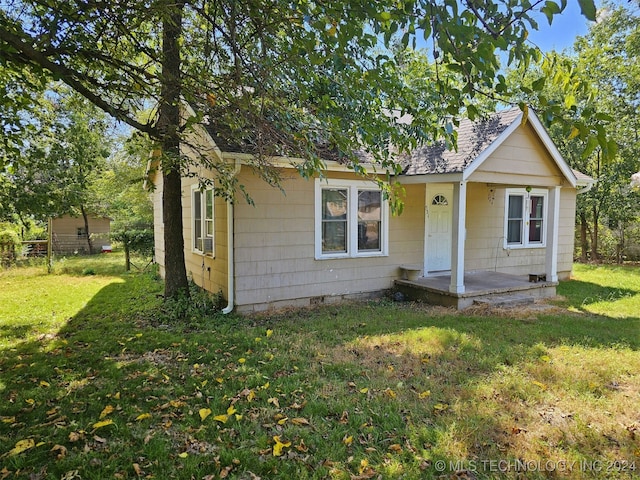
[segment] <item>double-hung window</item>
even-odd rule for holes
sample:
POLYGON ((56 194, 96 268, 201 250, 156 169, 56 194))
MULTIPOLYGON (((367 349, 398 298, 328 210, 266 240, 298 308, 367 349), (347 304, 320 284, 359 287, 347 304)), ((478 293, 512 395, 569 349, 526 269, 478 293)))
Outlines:
POLYGON ((193 250, 198 253, 205 254, 213 256, 214 252, 214 195, 212 189, 201 190, 195 185, 192 190, 192 206, 193 250))
POLYGON ((388 203, 384 198, 381 190, 374 182, 339 180, 324 180, 316 179, 316 219, 315 250, 317 259, 375 256, 387 256, 388 246, 388 203))
POLYGON ((505 207, 505 244, 506 248, 529 247, 545 247, 545 234, 547 214, 547 191, 543 190, 507 189, 505 207))

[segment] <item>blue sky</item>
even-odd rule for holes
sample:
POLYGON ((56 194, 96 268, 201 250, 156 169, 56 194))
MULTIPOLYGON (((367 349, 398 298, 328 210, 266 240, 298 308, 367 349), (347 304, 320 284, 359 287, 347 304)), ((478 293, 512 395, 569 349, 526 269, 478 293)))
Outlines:
POLYGON ((539 31, 530 31, 529 39, 539 47, 543 52, 554 50, 561 51, 572 47, 577 36, 582 36, 587 33, 590 22, 581 14, 579 5, 577 0, 568 0, 566 9, 560 14, 555 16, 551 26, 545 16, 541 14, 535 19, 538 21, 539 31))

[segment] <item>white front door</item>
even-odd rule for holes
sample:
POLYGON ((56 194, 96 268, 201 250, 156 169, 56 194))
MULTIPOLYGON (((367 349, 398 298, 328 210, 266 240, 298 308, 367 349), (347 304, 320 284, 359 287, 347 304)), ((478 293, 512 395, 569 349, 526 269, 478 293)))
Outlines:
POLYGON ((452 185, 426 185, 425 230, 425 264, 424 268, 425 276, 429 273, 451 271, 452 240, 453 194, 452 185))

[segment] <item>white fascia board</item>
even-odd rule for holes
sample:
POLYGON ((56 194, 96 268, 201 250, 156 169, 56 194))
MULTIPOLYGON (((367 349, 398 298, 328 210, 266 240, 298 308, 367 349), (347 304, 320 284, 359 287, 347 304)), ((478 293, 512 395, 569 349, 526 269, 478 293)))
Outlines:
POLYGON ((395 177, 399 184, 419 184, 442 183, 451 183, 463 181, 463 172, 457 173, 433 174, 411 175, 408 176, 402 175, 395 177))
MULTIPOLYGON (((297 157, 275 156, 267 157, 271 166, 279 168, 297 168, 298 164, 302 164, 306 161, 302 158, 297 157)), ((222 152, 222 158, 226 160, 237 160, 244 164, 250 164, 255 157, 254 155, 245 153, 231 152, 222 152)), ((346 165, 335 161, 327 161, 323 160, 324 166, 324 171, 356 173, 350 168, 346 165)), ((368 173, 380 174, 384 174, 384 172, 377 172, 373 164, 367 163, 361 163, 360 166, 367 170, 368 173)))
MULTIPOLYGON (((203 137, 210 145, 213 150, 213 152, 217 155, 219 159, 223 159, 223 153, 218 146, 207 130, 204 126, 200 124, 196 124, 196 126, 200 131, 203 137)), ((188 102, 184 101, 183 100, 182 105, 184 109, 189 116, 195 117, 196 113, 188 102)))
POLYGON ((560 170, 573 188, 577 186, 578 182, 576 177, 550 137, 546 129, 535 114, 535 113, 530 110, 528 117, 528 121, 530 121, 539 138, 542 142, 560 170))

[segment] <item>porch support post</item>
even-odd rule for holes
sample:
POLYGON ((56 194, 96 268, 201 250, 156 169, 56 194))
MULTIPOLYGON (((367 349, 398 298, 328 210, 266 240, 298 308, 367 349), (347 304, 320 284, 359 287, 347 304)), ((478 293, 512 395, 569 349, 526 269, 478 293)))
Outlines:
POLYGON ((559 223, 560 205, 560 195, 561 187, 557 186, 549 189, 549 198, 547 227, 546 232, 546 245, 545 268, 546 277, 547 281, 558 282, 557 270, 558 252, 559 223))
POLYGON ((451 283, 448 291, 455 293, 465 293, 464 276, 464 259, 466 228, 466 207, 467 185, 466 181, 454 182, 453 203, 452 241, 451 274, 451 283))

